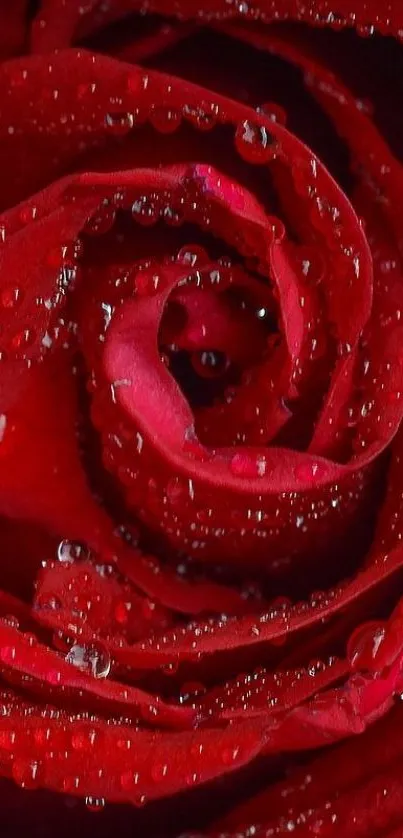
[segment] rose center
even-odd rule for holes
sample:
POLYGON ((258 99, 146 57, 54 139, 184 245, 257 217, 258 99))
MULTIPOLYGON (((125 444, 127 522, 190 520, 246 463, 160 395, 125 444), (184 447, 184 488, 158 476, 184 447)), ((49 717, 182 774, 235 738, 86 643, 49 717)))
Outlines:
POLYGON ((215 265, 195 271, 173 291, 165 307, 159 334, 159 348, 162 359, 180 386, 192 409, 209 408, 219 403, 225 404, 234 388, 238 388, 250 369, 257 366, 269 353, 270 339, 277 330, 273 301, 268 298, 268 287, 264 286, 263 301, 258 293, 260 289, 258 281, 254 280, 249 286, 248 275, 238 268, 233 271, 226 267, 215 265))

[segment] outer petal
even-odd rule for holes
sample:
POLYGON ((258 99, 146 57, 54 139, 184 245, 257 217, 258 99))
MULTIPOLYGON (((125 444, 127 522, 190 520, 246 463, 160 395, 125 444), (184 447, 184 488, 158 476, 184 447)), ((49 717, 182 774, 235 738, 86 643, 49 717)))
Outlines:
MULTIPOLYGON (((338 27, 352 25, 362 30, 364 34, 370 34, 375 30, 396 35, 403 26, 403 14, 399 0, 367 0, 364 7, 361 0, 337 0, 333 3, 316 0, 302 7, 298 0, 259 0, 253 4, 237 3, 228 4, 225 0, 206 0, 202 3, 197 0, 176 0, 173 6, 171 0, 151 0, 144 8, 144 0, 117 0, 112 7, 106 6, 100 12, 98 18, 98 26, 104 25, 131 12, 145 10, 167 15, 175 14, 180 18, 210 21, 214 19, 237 18, 254 20, 261 18, 267 22, 275 20, 297 20, 316 25, 333 25, 338 27)), ((43 0, 36 22, 36 30, 34 36, 34 47, 45 51, 57 47, 65 47, 71 43, 84 15, 91 21, 96 4, 94 0, 83 7, 78 0, 43 0)))

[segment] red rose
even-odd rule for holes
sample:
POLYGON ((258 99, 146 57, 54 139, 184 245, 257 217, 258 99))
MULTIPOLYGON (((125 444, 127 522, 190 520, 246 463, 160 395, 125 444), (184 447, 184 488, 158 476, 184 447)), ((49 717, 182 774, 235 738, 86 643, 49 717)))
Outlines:
POLYGON ((397 39, 403 32, 401 0, 323 2, 216 0, 171 2, 45 0, 0 10, 8 36, 0 38, 0 133, 2 172, 0 231, 0 542, 3 554, 0 632, 2 825, 12 833, 49 818, 49 833, 78 830, 156 836, 262 836, 398 838, 403 830, 401 707, 396 699, 403 691, 402 521, 403 289, 401 272, 403 196, 401 98, 403 55, 397 39))

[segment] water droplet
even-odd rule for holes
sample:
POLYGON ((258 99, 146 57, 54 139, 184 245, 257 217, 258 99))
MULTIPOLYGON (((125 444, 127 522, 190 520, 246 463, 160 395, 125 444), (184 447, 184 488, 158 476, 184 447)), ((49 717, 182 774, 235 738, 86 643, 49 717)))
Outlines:
POLYGON ((164 780, 168 773, 168 763, 156 763, 152 766, 151 773, 152 779, 157 783, 158 783, 164 780))
POLYGON ((33 736, 35 743, 40 747, 48 746, 51 738, 52 732, 50 728, 45 728, 39 727, 34 731, 33 736))
POLYGON ((79 751, 87 752, 91 751, 95 744, 99 743, 100 735, 99 731, 94 728, 83 728, 82 730, 78 730, 73 733, 71 739, 71 743, 74 750, 79 751))
POLYGON ((35 608, 41 610, 53 610, 51 611, 59 610, 63 607, 60 599, 55 595, 51 592, 45 592, 40 594, 36 599, 35 604, 35 608))
POLYGON ((178 252, 177 257, 177 261, 187 266, 194 267, 196 264, 208 262, 208 255, 204 248, 198 245, 189 244, 181 248, 178 252))
POLYGON ((263 454, 255 457, 242 453, 235 454, 230 463, 230 469, 234 475, 251 479, 265 476, 267 469, 267 462, 265 457, 263 454))
POLYGON ((15 334, 11 341, 11 345, 14 350, 20 350, 30 346, 35 342, 36 334, 34 330, 30 328, 25 328, 15 334))
POLYGON ((18 629, 20 624, 18 618, 13 615, 7 615, 3 618, 2 619, 2 623, 6 625, 11 628, 18 629))
POLYGON ((10 752, 12 752, 14 749, 16 741, 16 731, 8 729, 3 729, 5 730, 0 730, 0 749, 10 752))
POLYGON ((61 630, 58 630, 53 633, 52 640, 53 646, 59 651, 64 653, 68 652, 74 640, 71 636, 61 630))
POLYGON ((23 296, 21 289, 17 287, 10 285, 3 289, 0 295, 0 300, 1 304, 4 308, 11 309, 15 308, 21 304, 23 296))
POLYGON ((42 772, 41 770, 42 766, 40 762, 23 758, 19 758, 13 761, 12 772, 14 780, 24 789, 36 789, 40 785, 42 772))
POLYGON ((181 124, 181 114, 176 110, 171 108, 154 106, 149 117, 151 123, 155 129, 161 133, 167 134, 175 132, 181 124))
POLYGON ((386 634, 386 628, 376 621, 359 626, 353 633, 349 639, 347 646, 347 656, 354 670, 363 670, 376 671, 376 663, 380 656, 381 648, 384 642, 386 634))
POLYGON ((19 218, 23 224, 28 224, 36 219, 38 210, 36 206, 24 205, 19 213, 19 218))
POLYGON ((163 218, 166 224, 170 226, 175 227, 179 226, 183 223, 185 219, 183 210, 181 210, 170 205, 164 206, 163 214, 163 218))
POLYGON ((299 465, 295 467, 294 472, 296 479, 304 482, 313 483, 322 477, 324 469, 320 463, 316 462, 306 462, 299 465))
POLYGON ((74 644, 66 655, 66 661, 82 671, 96 678, 106 678, 110 672, 111 666, 111 658, 108 649, 99 642, 86 645, 74 644))
POLYGON ((181 687, 179 701, 182 704, 184 704, 201 697, 207 692, 205 685, 200 682, 185 682, 181 687))
POLYGON ((253 122, 249 120, 246 120, 238 126, 235 136, 235 145, 240 155, 248 162, 254 164, 262 164, 266 163, 274 157, 276 148, 276 143, 274 138, 265 126, 253 122))
POLYGON ((104 798, 102 798, 91 796, 87 796, 85 799, 85 804, 87 809, 91 812, 97 813, 103 811, 104 807, 105 809, 106 802, 104 798))
POLYGON ((284 125, 286 124, 286 113, 284 109, 279 104, 269 102, 263 104, 257 108, 257 112, 262 114, 266 116, 274 122, 284 125))
POLYGON ((52 669, 47 671, 45 678, 47 682, 55 686, 57 686, 61 683, 62 679, 62 676, 60 671, 55 669, 52 669))
POLYGON ((116 215, 116 210, 112 205, 104 204, 87 222, 84 229, 87 234, 93 236, 98 236, 103 235, 110 231, 115 223, 116 215))
POLYGON ((235 746, 231 748, 225 748, 222 753, 222 762, 226 765, 232 765, 239 757, 240 751, 240 747, 235 746))
POLYGON ((147 799, 147 798, 145 794, 141 794, 133 800, 133 803, 135 807, 141 808, 146 805, 147 799))
POLYGON ((62 784, 63 790, 67 793, 76 793, 79 788, 80 784, 80 778, 76 776, 69 776, 63 778, 62 784))
POLYGON ((7 645, 0 647, 0 660, 7 665, 13 665, 15 661, 16 657, 16 647, 7 645))
POLYGON ((116 744, 119 750, 126 751, 126 750, 130 750, 132 746, 132 740, 129 738, 123 738, 117 740, 116 744))
POLYGON ((200 131, 209 131, 213 129, 217 122, 218 109, 213 106, 206 109, 200 106, 188 105, 183 106, 183 114, 186 119, 200 131))
POLYGON ((123 789, 128 792, 131 792, 136 785, 138 784, 139 780, 139 773, 130 770, 123 773, 120 777, 120 784, 123 789))
POLYGON ((172 477, 168 482, 166 488, 166 495, 170 503, 174 506, 178 504, 182 500, 186 497, 188 497, 188 490, 187 483, 178 477, 172 477))
POLYGON ((191 787, 196 785, 199 781, 199 774, 196 772, 192 772, 191 774, 187 775, 185 779, 187 786, 191 787))
POLYGON ((60 542, 57 549, 57 560, 66 564, 72 564, 77 561, 87 560, 90 556, 90 550, 84 545, 76 541, 71 541, 66 539, 60 542))
POLYGON ((340 358, 344 358, 348 356, 352 353, 353 349, 353 347, 350 343, 346 342, 340 342, 337 347, 338 355, 340 358))
POLYGON ((115 112, 106 114, 105 119, 105 124, 112 133, 116 135, 125 135, 133 128, 134 122, 134 116, 132 113, 124 112, 115 112))
POLYGON ((131 603, 123 601, 119 601, 114 608, 114 618, 119 625, 125 625, 128 621, 129 614, 131 603))
POLYGON ((179 661, 178 659, 165 664, 161 665, 161 670, 164 674, 168 676, 172 676, 176 674, 178 672, 179 666, 179 661))
POLYGON ((134 201, 131 209, 133 218, 135 221, 143 226, 153 226, 159 219, 160 208, 157 200, 152 199, 148 196, 144 195, 134 201))
POLYGON ((192 365, 196 373, 203 378, 215 378, 224 374, 229 366, 229 360, 224 352, 212 350, 204 350, 192 353, 191 358, 192 365))

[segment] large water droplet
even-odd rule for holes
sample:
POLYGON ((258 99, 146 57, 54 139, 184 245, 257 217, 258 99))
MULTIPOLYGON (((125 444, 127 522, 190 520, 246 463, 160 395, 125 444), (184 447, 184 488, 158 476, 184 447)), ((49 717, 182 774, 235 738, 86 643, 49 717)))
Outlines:
POLYGON ((276 148, 276 143, 274 138, 265 126, 253 122, 249 120, 246 120, 238 126, 235 136, 235 145, 240 155, 248 162, 254 164, 262 164, 266 163, 274 157, 276 148))
POLYGON ((96 678, 106 678, 110 672, 111 666, 111 658, 108 649, 99 642, 86 645, 74 644, 66 655, 66 661, 82 671, 96 678))
POLYGON ((190 244, 181 248, 178 252, 177 257, 177 261, 193 268, 196 264, 206 262, 208 261, 208 254, 204 248, 196 244, 190 244))
POLYGON ((66 564, 71 564, 80 560, 87 560, 90 555, 89 549, 84 545, 79 542, 65 539, 60 542, 57 549, 57 560, 66 564))
POLYGON ((377 662, 380 656, 386 633, 385 627, 378 623, 373 622, 364 624, 354 631, 349 640, 347 647, 347 656, 353 669, 358 670, 363 670, 376 671, 377 667, 377 662))

